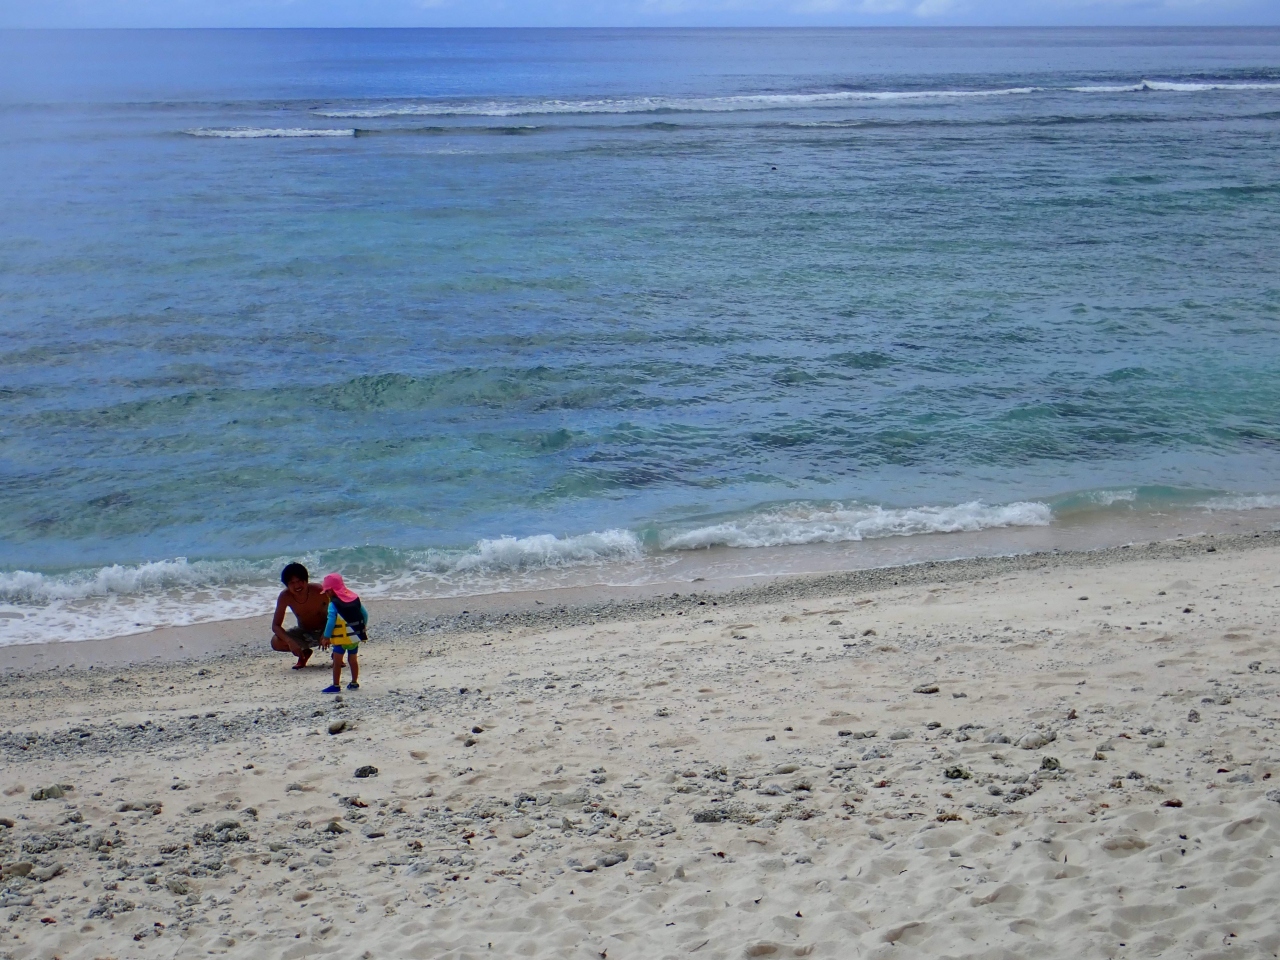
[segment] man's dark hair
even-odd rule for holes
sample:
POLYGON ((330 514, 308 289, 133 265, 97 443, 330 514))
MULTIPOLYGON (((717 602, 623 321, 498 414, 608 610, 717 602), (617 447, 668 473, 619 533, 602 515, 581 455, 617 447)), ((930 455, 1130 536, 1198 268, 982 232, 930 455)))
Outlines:
POLYGON ((306 567, 297 562, 291 562, 283 568, 280 578, 282 583, 287 587, 293 580, 298 580, 309 581, 309 573, 306 567))

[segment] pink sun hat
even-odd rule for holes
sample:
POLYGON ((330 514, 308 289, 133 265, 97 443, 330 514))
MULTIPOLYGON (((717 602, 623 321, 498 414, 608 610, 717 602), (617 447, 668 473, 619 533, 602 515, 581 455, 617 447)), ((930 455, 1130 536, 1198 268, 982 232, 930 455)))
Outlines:
POLYGON ((346 586, 342 576, 337 573, 330 573, 323 578, 322 587, 325 591, 331 592, 340 600, 348 603, 358 601, 358 596, 346 586))

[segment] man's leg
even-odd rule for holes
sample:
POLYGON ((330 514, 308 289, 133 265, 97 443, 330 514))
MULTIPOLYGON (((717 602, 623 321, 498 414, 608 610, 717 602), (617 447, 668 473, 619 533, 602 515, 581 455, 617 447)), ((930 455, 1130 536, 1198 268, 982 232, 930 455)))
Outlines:
POLYGON ((271 649, 281 652, 288 652, 294 654, 298 659, 293 668, 298 669, 305 666, 312 654, 312 648, 303 642, 304 636, 298 628, 284 631, 285 638, 273 633, 271 640, 271 649))

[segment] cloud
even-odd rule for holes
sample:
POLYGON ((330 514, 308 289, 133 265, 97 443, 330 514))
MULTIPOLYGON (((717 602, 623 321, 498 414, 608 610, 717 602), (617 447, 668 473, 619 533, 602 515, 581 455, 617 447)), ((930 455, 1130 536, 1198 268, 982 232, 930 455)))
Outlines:
POLYGON ((954 0, 922 0, 913 9, 913 14, 918 17, 925 18, 936 17, 950 13, 956 9, 958 5, 954 0))

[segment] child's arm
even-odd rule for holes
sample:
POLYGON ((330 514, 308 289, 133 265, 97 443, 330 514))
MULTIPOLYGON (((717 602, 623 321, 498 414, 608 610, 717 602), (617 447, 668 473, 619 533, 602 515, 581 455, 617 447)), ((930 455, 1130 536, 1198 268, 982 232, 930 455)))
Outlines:
POLYGON ((334 603, 330 602, 328 606, 328 611, 326 625, 323 631, 322 642, 322 647, 327 649, 331 644, 331 638, 336 625, 337 609, 334 603))

